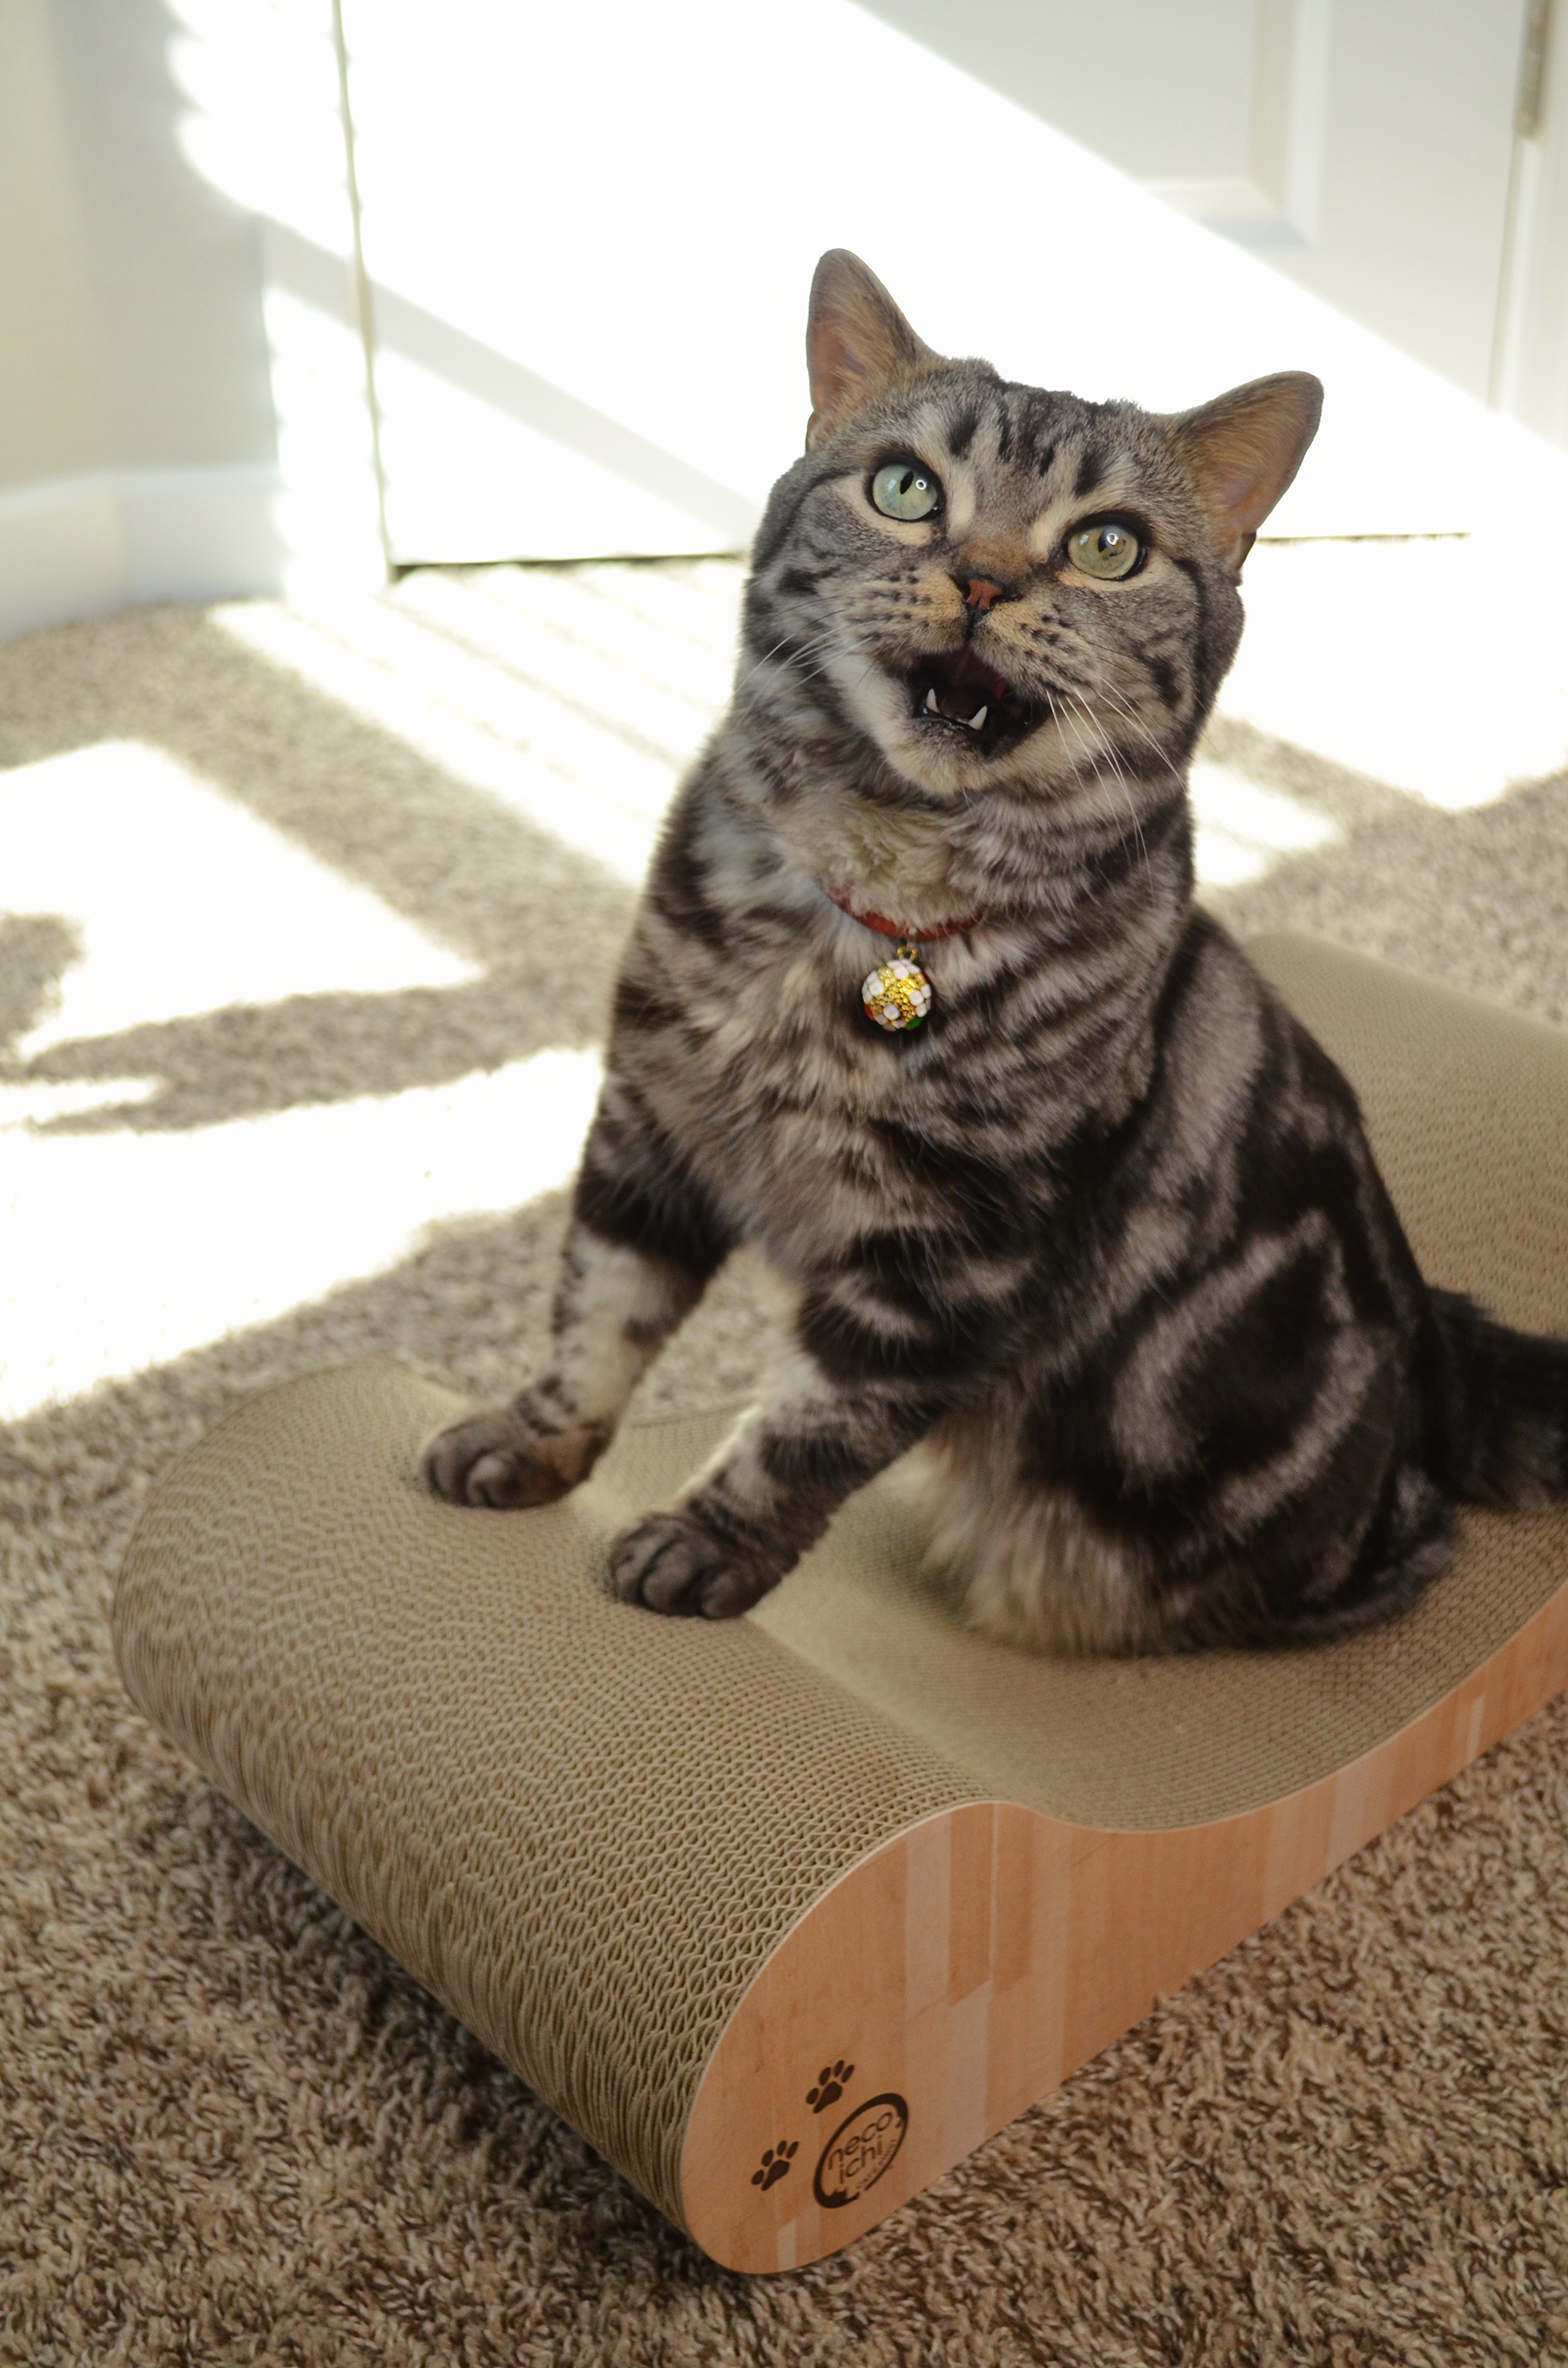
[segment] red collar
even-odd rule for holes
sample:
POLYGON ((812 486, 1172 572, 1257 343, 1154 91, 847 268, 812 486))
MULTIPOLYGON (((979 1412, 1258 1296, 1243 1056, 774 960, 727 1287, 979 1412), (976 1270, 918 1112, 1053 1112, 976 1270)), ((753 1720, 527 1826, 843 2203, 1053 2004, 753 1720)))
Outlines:
POLYGON ((980 925, 987 916, 982 913, 936 927, 921 927, 896 922, 881 914, 857 911, 846 897, 839 894, 820 882, 824 894, 842 911, 861 925, 892 939, 933 941, 964 932, 980 925))

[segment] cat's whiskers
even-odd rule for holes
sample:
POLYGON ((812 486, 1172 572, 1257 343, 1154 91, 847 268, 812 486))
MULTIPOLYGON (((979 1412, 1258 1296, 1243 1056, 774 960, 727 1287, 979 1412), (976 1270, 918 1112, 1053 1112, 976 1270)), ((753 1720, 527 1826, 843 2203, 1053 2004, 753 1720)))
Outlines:
POLYGON ((1095 685, 1096 693, 1108 700, 1143 739, 1159 761, 1176 781, 1185 782, 1185 775, 1153 737, 1126 697, 1102 679, 1095 685))
MULTIPOLYGON (((754 658, 738 672, 736 686, 737 693, 783 654, 783 670, 795 675, 801 662, 818 657, 848 641, 863 650, 866 645, 864 638, 846 620, 836 618, 800 639, 793 630, 783 634, 769 649, 754 658)), ((797 679, 812 680, 819 668, 797 679)))
POLYGON ((735 686, 737 692, 787 647, 792 636, 786 632, 771 648, 756 656, 738 670, 735 686))
POLYGON ((863 655, 867 659, 859 682, 880 662, 876 649, 869 647, 863 637, 855 634, 847 626, 838 625, 831 636, 824 637, 828 643, 827 651, 821 663, 798 678, 803 683, 812 681, 828 670, 834 656, 843 654, 863 655))
POLYGON ((798 657, 811 657, 831 644, 839 629, 835 625, 807 637, 804 642, 796 643, 793 633, 786 633, 767 651, 754 660, 738 674, 736 688, 738 692, 783 652, 790 651, 790 656, 784 662, 787 670, 798 657))
POLYGON ((1146 873, 1150 869, 1147 845, 1127 778, 1108 736, 1083 696, 1075 691, 1066 694, 1074 705, 1080 709, 1113 774, 1127 807, 1133 833, 1138 844, 1146 873))

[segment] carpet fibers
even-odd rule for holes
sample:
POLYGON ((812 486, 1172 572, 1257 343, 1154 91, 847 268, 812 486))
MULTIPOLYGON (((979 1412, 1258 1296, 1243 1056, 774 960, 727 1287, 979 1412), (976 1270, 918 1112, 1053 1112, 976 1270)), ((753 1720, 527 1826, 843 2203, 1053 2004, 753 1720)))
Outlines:
MULTIPOLYGON (((129 1708, 108 1652, 108 1592, 142 1498, 170 1460, 245 1393, 328 1361, 377 1353, 493 1393, 525 1371, 541 1338, 565 1187, 591 1096, 608 975, 660 804, 723 694, 737 571, 705 564, 417 575, 378 602, 135 612, 0 648, 0 2361, 38 2368, 245 2362, 727 2368, 728 2362, 1168 2368, 1568 2362, 1568 1706, 1554 1705, 852 2250, 801 2273, 749 2281, 714 2267, 672 2229, 228 1806, 129 1708)), ((1568 777, 1544 759, 1468 804, 1441 781, 1393 780, 1347 739, 1271 728, 1263 690, 1216 723, 1201 786, 1211 897, 1243 928, 1295 921, 1568 1020, 1568 777)), ((696 1406, 746 1386, 768 1345, 763 1302, 738 1261, 645 1387, 645 1406, 696 1406)), ((1315 568, 1259 556, 1259 633, 1315 568)))

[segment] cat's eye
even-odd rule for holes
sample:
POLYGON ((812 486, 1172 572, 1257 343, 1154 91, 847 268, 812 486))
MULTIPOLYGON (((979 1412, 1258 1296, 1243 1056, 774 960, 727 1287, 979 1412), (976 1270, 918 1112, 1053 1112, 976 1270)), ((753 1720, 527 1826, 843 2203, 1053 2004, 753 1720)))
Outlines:
POLYGON ((937 479, 918 463, 901 459, 879 468, 870 481, 870 496, 876 507, 887 517, 903 521, 917 521, 929 516, 940 504, 941 490, 937 479))
POLYGON ((1081 572, 1098 580, 1119 580, 1130 575, 1138 564, 1143 550, 1139 539, 1126 524, 1116 520, 1102 520, 1078 529, 1067 538, 1067 552, 1072 564, 1081 572))

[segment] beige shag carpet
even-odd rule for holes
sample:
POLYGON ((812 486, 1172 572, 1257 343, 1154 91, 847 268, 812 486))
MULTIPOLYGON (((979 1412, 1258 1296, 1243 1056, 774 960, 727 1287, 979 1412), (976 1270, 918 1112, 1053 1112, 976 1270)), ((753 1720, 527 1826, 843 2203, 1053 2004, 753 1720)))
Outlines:
MULTIPOLYGON (((798 2274, 750 2281, 716 2269, 668 2226, 146 1729, 119 1691, 106 1639, 109 1585, 142 1497, 170 1459, 241 1395, 325 1361, 381 1353, 497 1391, 535 1349, 611 964, 660 802, 723 692, 737 571, 712 564, 415 576, 380 602, 142 612, 28 638, 0 654, 0 1385, 10 1421, 0 1443, 0 2360, 33 2368, 248 2362, 727 2368, 727 2363, 1220 2368, 1568 2362, 1568 1705, 1547 1712, 850 2252, 798 2274)), ((1427 681, 1378 677, 1376 619, 1422 566, 1438 615, 1463 555, 1259 553, 1251 594, 1262 655, 1212 733, 1201 788, 1210 893, 1243 928, 1293 920, 1568 1020, 1568 788, 1558 677, 1498 779, 1454 780, 1457 663, 1429 649, 1427 681), (1403 770, 1382 753, 1401 698, 1414 718, 1403 770), (1352 657, 1369 691, 1360 719, 1343 695, 1352 657)), ((733 1271, 653 1379, 652 1402, 695 1405, 744 1384, 766 1345, 744 1271, 733 1271)))

